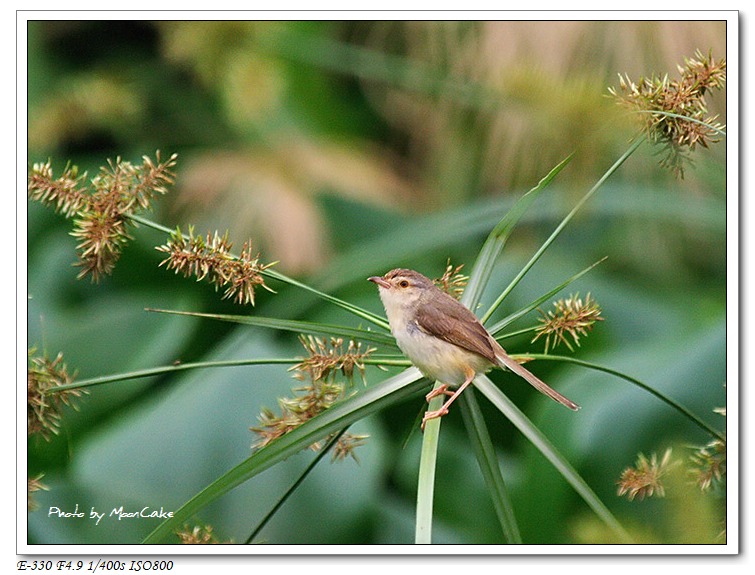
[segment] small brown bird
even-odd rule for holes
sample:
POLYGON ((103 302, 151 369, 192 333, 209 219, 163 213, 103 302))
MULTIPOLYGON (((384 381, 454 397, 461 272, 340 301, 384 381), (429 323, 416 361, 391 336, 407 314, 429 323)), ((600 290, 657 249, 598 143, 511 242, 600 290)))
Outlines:
POLYGON ((400 349, 421 372, 430 379, 440 381, 442 385, 427 395, 426 400, 442 394, 450 396, 440 409, 426 412, 422 426, 430 419, 445 415, 453 402, 473 380, 476 374, 486 372, 495 366, 508 369, 520 376, 545 395, 573 410, 578 410, 579 406, 553 389, 509 356, 501 346, 469 309, 449 295, 438 289, 430 279, 415 271, 407 269, 395 269, 382 276, 374 276, 367 279, 377 284, 392 332, 400 349), (459 386, 454 392, 449 391, 449 386, 459 386))

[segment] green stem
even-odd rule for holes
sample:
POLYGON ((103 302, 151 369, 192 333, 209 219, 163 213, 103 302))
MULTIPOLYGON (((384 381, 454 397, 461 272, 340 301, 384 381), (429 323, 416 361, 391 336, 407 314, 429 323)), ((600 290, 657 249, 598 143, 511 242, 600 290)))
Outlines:
POLYGON ((329 302, 373 324, 386 330, 391 330, 387 321, 379 316, 355 305, 318 290, 308 285, 298 281, 274 270, 269 268, 261 272, 265 275, 306 291, 308 291, 329 302))
POLYGON ((299 477, 283 495, 252 532, 246 540, 244 544, 250 544, 253 540, 270 520, 301 484, 316 466, 345 433, 348 427, 344 427, 343 429, 332 437, 324 447, 319 450, 316 456, 305 469, 299 477))
POLYGON ((529 326, 531 327, 522 328, 518 330, 499 335, 497 333, 494 337, 500 342, 504 340, 523 335, 537 331, 539 326, 529 326))
MULTIPOLYGON (((390 329, 388 322, 378 315, 345 301, 320 291, 308 285, 287 276, 271 268, 267 268, 259 273, 269 278, 274 279, 298 288, 308 291, 329 302, 373 324, 386 330, 390 329)), ((171 236, 176 231, 137 215, 129 215, 128 217, 135 222, 165 233, 171 236)), ((182 236, 188 240, 188 236, 182 236)))
POLYGON ((669 117, 676 118, 692 123, 696 123, 703 126, 720 135, 726 137, 726 131, 707 122, 692 117, 661 110, 635 110, 632 113, 648 114, 653 115, 661 115, 669 117))
MULTIPOLYGON (((415 525, 415 544, 430 544, 432 540, 432 524, 435 474, 441 419, 441 417, 428 420, 424 428, 418 477, 416 518, 415 525)), ((434 398, 430 401, 428 410, 438 410, 441 406, 445 396, 441 395, 434 398)), ((441 383, 437 381, 434 389, 440 388, 441 383)))
POLYGON ((502 476, 495 449, 489 434, 473 388, 468 388, 460 398, 462 416, 467 430, 471 445, 474 451, 487 487, 506 542, 512 544, 521 544, 522 540, 516 520, 512 504, 502 476))
POLYGON ((194 369, 270 364, 297 364, 301 359, 283 358, 272 358, 264 359, 257 358, 253 359, 246 359, 184 363, 140 370, 85 379, 46 390, 48 394, 56 393, 67 390, 83 388, 132 379, 141 378, 194 369))
MULTIPOLYGON (((154 376, 194 369, 247 366, 252 365, 274 365, 278 364, 293 365, 300 362, 301 358, 257 358, 253 359, 246 359, 184 363, 140 370, 85 379, 68 384, 48 389, 45 394, 53 394, 69 390, 85 388, 105 384, 128 380, 154 376)), ((412 364, 408 360, 399 358, 395 356, 374 356, 360 360, 364 365, 374 365, 382 367, 408 367, 412 364)))
POLYGON ((501 320, 487 329, 491 334, 495 335, 506 326, 535 309, 541 304, 558 293, 566 287, 589 272, 595 267, 604 261, 605 257, 576 274, 541 296, 525 307, 501 320))

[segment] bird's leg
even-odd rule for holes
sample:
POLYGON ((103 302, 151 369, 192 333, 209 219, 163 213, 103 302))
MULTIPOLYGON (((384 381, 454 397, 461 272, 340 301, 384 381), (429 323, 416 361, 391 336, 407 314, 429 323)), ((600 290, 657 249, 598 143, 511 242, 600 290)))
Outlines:
MULTIPOLYGON (((476 374, 471 368, 466 368, 466 378, 456 391, 449 395, 450 397, 438 410, 428 411, 424 415, 421 426, 423 430, 425 425, 428 420, 440 417, 447 414, 450 406, 463 391, 468 386, 471 384, 476 374)), ((433 391, 439 391, 442 387, 442 386, 437 389, 433 391)), ((448 390, 445 390, 441 393, 444 393, 448 390)))
POLYGON ((450 396, 454 393, 448 390, 448 385, 444 383, 427 394, 426 394, 425 398, 428 403, 435 397, 442 395, 446 395, 450 396))

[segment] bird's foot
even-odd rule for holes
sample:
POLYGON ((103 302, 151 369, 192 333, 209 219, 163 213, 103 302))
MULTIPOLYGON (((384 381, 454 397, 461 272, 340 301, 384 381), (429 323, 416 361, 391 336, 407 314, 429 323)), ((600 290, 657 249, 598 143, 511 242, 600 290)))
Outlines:
POLYGON ((427 411, 424 415, 421 425, 421 429, 424 430, 425 425, 427 421, 444 416, 448 413, 448 409, 444 406, 437 410, 427 411))
POLYGON ((434 398, 440 395, 452 396, 454 394, 449 390, 449 386, 446 384, 441 384, 440 386, 434 389, 425 396, 425 398, 428 403, 434 398))
POLYGON ((453 393, 448 391, 448 385, 442 384, 436 389, 429 393, 426 397, 428 400, 438 395, 449 395, 450 397, 438 410, 428 411, 424 415, 421 427, 423 431, 425 424, 428 420, 440 417, 448 413, 448 409, 458 396, 463 392, 465 388, 471 384, 476 373, 470 369, 468 369, 467 377, 463 384, 455 391, 453 393))

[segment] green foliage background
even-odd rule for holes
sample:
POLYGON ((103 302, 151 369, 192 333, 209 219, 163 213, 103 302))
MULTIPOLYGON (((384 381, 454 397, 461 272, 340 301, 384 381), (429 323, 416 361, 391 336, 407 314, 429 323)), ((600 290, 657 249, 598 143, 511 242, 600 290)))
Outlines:
MULTIPOLYGON (((107 158, 179 153, 176 188, 156 203, 152 218, 167 226, 194 224, 198 232, 228 228, 239 246, 248 237, 282 270, 340 297, 381 313, 379 298, 366 278, 402 264, 437 278, 450 260, 470 265, 485 236, 514 201, 571 151, 575 160, 528 213, 508 245, 491 285, 504 286, 582 194, 624 150, 635 128, 605 94, 621 72, 633 77, 669 72, 697 49, 725 58, 725 22, 191 22, 69 21, 28 23, 29 163, 52 158, 57 174, 68 160, 94 175, 107 158)), ((643 146, 585 208, 507 301, 504 315, 607 254, 608 260, 573 288, 598 299, 605 317, 576 355, 623 371, 670 395, 720 429, 725 422, 711 410, 725 404, 726 327, 725 142, 697 152, 683 182, 660 170, 650 149, 643 146)), ((156 526, 152 520, 66 520, 47 517, 47 509, 175 508, 250 453, 257 413, 295 386, 284 365, 195 371, 98 387, 66 417, 62 433, 51 442, 29 440, 29 474, 45 473, 38 511, 29 513, 29 543, 137 543, 156 526)), ((301 353, 294 335, 145 312, 149 308, 238 313, 353 324, 354 318, 290 287, 274 285, 277 295, 261 292, 254 310, 220 301, 214 290, 159 269, 161 234, 140 227, 111 277, 98 286, 74 279, 74 240, 64 219, 32 203, 28 204, 28 343, 64 357, 81 378, 202 359, 294 356, 301 353)), ((631 503, 616 496, 616 479, 638 454, 708 442, 708 438, 655 398, 608 375, 541 362, 535 371, 584 407, 577 415, 568 413, 502 372, 492 377, 550 437, 639 542, 708 543, 721 531, 723 499, 697 494, 681 480, 670 486, 666 499, 631 503)), ((411 543, 420 435, 413 431, 424 400, 419 397, 355 425, 352 431, 372 436, 355 461, 321 465, 261 534, 266 543, 411 543)), ((489 419, 525 543, 608 543, 588 509, 539 454, 500 416, 489 419)), ((439 456, 435 540, 450 543, 498 543, 501 534, 457 412, 445 418, 439 456)), ((200 517, 224 540, 242 541, 313 456, 308 451, 272 468, 205 510, 200 517)), ((709 108, 726 122, 724 93, 709 95, 709 108)), ((522 338, 505 346, 511 351, 543 351, 522 338)), ((367 383, 384 376, 368 368, 367 383)))

